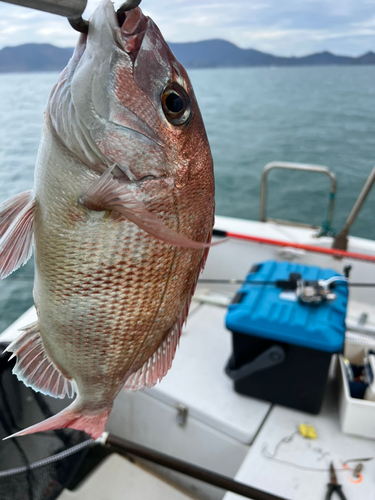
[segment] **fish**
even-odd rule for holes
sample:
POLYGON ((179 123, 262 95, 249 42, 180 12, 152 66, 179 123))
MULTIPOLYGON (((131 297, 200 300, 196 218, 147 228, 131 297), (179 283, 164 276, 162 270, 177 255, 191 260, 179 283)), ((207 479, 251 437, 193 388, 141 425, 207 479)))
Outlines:
POLYGON ((88 34, 81 34, 73 55, 51 92, 47 102, 43 129, 35 169, 34 189, 15 196, 0 206, 0 279, 4 278, 24 264, 35 252, 34 302, 38 320, 20 330, 22 334, 5 349, 17 358, 13 373, 28 386, 44 394, 59 398, 76 398, 59 413, 9 437, 62 428, 80 429, 96 439, 102 434, 116 397, 122 389, 134 390, 150 388, 160 381, 171 367, 198 277, 204 266, 211 243, 215 209, 213 161, 203 121, 189 77, 170 49, 155 23, 137 7, 118 18, 111 1, 103 0, 90 19, 88 34))

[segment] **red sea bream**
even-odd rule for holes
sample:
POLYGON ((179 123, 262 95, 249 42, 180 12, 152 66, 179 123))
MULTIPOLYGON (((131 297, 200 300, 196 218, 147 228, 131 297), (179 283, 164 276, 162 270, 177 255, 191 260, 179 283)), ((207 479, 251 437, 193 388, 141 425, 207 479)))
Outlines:
POLYGON ((156 25, 138 7, 126 13, 126 20, 120 25, 111 2, 104 0, 90 20, 88 35, 81 35, 74 54, 51 93, 47 105, 43 132, 36 165, 34 191, 18 195, 0 206, 0 275, 3 279, 30 258, 33 242, 35 247, 34 301, 39 321, 24 328, 19 338, 6 349, 18 358, 13 372, 27 385, 42 393, 62 398, 77 396, 71 405, 55 416, 22 431, 18 435, 64 427, 80 429, 97 438, 103 431, 115 397, 123 388, 136 389, 153 386, 170 368, 197 279, 205 261, 212 233, 214 213, 214 184, 212 158, 200 112, 187 74, 168 47, 156 25))

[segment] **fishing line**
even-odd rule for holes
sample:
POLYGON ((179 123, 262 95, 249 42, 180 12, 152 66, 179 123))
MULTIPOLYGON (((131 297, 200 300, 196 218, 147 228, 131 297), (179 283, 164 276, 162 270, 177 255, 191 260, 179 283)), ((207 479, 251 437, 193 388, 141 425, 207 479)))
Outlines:
MULTIPOLYGON (((300 431, 296 431, 292 434, 284 437, 276 444, 273 454, 268 451, 268 443, 264 442, 261 449, 261 455, 268 460, 272 460, 278 463, 292 467, 301 470, 309 471, 314 472, 329 472, 331 468, 318 468, 305 466, 294 463, 289 461, 276 458, 277 455, 281 446, 281 445, 290 443, 296 435, 300 435, 300 431)), ((343 467, 339 469, 334 469, 338 472, 350 471, 354 471, 354 469, 349 467, 343 467)), ((349 462, 356 461, 359 459, 349 459, 344 462, 345 465, 349 462)), ((366 461, 373 459, 371 458, 367 458, 366 461)))
MULTIPOLYGON (((291 462, 284 460, 279 459, 267 454, 267 448, 268 444, 264 442, 264 444, 261 451, 261 455, 265 458, 269 460, 272 460, 278 463, 292 467, 301 470, 315 472, 328 472, 331 470, 328 468, 316 468, 312 467, 304 466, 291 462)), ((352 471, 355 469, 349 468, 341 468, 339 469, 335 468, 336 473, 337 472, 352 471)))

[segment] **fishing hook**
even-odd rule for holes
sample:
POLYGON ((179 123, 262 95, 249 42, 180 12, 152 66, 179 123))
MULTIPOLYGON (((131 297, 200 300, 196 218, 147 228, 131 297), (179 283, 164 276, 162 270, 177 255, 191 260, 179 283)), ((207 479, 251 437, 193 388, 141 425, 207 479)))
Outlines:
MULTIPOLYGON (((81 16, 74 18, 68 18, 70 25, 77 31, 87 34, 89 27, 89 22, 83 19, 81 16)), ((122 4, 120 8, 117 11, 117 17, 124 16, 126 12, 135 8, 138 7, 142 0, 128 0, 122 4)))

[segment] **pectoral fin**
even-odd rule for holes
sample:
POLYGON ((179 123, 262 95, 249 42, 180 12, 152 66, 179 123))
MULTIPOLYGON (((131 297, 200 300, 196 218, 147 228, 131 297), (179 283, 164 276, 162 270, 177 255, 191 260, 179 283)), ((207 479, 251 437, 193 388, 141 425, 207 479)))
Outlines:
POLYGON ((33 222, 34 202, 31 191, 28 191, 12 198, 4 203, 0 207, 0 279, 3 279, 21 266, 24 265, 31 256, 32 251, 33 233, 33 222))
POLYGON ((14 220, 25 207, 32 199, 32 191, 27 191, 19 194, 11 198, 0 205, 0 239, 4 235, 11 224, 14 220))
POLYGON ((114 210, 119 212, 132 222, 149 234, 162 241, 174 246, 198 249, 208 248, 214 244, 208 243, 196 242, 166 226, 162 220, 156 215, 148 210, 142 201, 138 199, 133 192, 128 186, 117 181, 111 174, 114 166, 106 170, 104 174, 94 182, 87 192, 81 199, 81 203, 88 208, 94 210, 114 210))

